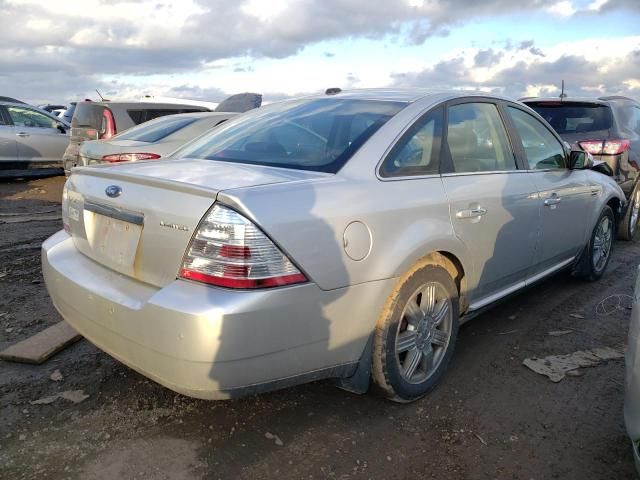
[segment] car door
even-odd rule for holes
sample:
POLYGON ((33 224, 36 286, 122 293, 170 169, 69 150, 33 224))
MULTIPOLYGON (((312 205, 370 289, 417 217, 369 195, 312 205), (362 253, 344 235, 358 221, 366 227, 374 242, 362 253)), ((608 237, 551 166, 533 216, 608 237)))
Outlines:
POLYGON ((18 159, 23 162, 61 162, 63 154, 69 142, 69 137, 67 133, 60 130, 56 119, 34 109, 23 106, 7 106, 7 111, 14 126, 18 155, 18 159))
POLYGON ((447 109, 446 130, 443 152, 443 165, 447 166, 441 178, 449 201, 451 221, 455 232, 471 253, 474 270, 470 283, 470 309, 479 308, 523 286, 528 271, 533 261, 539 228, 538 207, 532 197, 536 192, 532 179, 523 169, 518 168, 516 157, 496 103, 477 99, 471 99, 449 104, 447 109))
POLYGON ((4 106, 0 106, 0 162, 14 162, 18 159, 17 150, 17 145, 14 128, 9 119, 4 106))
POLYGON ((518 148, 527 164, 529 174, 537 188, 537 203, 540 211, 541 231, 540 245, 537 251, 530 277, 539 276, 569 263, 579 254, 580 249, 586 245, 588 233, 592 227, 584 220, 591 217, 585 214, 594 208, 595 198, 600 192, 602 187, 592 182, 585 170, 572 170, 568 168, 568 155, 560 139, 550 131, 546 125, 533 115, 518 106, 510 105, 505 108, 518 138, 518 148))

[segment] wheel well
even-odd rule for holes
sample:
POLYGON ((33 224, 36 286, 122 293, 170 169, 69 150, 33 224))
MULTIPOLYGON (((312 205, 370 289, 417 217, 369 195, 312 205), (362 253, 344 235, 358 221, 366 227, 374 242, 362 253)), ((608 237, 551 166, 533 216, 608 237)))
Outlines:
POLYGON ((616 197, 612 197, 607 203, 608 206, 613 210, 615 219, 616 229, 618 224, 622 217, 622 213, 620 210, 621 201, 616 197))
POLYGON ((465 311, 467 306, 464 293, 466 292, 466 278, 464 269, 461 262, 454 254, 444 251, 431 252, 427 257, 431 259, 435 263, 439 264, 446 269, 453 279, 459 294, 460 308, 461 313, 465 311))

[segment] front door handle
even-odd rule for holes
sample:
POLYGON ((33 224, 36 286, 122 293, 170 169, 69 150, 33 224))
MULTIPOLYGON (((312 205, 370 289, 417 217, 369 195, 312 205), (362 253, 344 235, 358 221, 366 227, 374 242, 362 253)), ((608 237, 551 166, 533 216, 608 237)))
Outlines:
POLYGON ((475 207, 475 208, 460 210, 456 212, 456 217, 460 219, 471 218, 481 217, 487 213, 487 209, 480 207, 475 207))
POLYGON ((20 132, 16 133, 16 136, 21 137, 29 137, 30 135, 28 133, 24 132, 20 132))
POLYGON ((547 199, 544 201, 544 205, 547 206, 555 206, 561 202, 561 198, 557 197, 554 196, 554 197, 547 199))

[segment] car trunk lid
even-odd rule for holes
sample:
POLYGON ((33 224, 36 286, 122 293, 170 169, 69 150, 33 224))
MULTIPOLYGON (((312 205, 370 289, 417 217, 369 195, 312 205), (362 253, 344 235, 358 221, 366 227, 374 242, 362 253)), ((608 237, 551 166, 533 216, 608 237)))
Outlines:
POLYGON ((115 271, 155 286, 162 287, 175 280, 180 268, 185 251, 200 221, 213 204, 219 191, 229 189, 276 183, 308 180, 326 176, 331 174, 203 160, 174 160, 134 163, 108 168, 98 167, 84 168, 75 171, 66 184, 66 227, 72 236, 77 249, 91 259, 115 271))

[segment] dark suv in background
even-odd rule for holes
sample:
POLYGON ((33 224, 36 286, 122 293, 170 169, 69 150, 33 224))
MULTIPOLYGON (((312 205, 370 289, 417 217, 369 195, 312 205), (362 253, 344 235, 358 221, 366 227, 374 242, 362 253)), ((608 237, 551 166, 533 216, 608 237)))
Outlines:
POLYGON ((604 161, 611 167, 614 177, 624 192, 629 202, 619 228, 619 237, 630 241, 637 231, 640 208, 640 189, 638 180, 640 171, 640 103, 630 98, 619 96, 608 96, 593 99, 587 98, 525 98, 520 100, 533 109, 549 123, 565 141, 571 144, 573 148, 579 147, 593 155, 594 159, 604 161))

